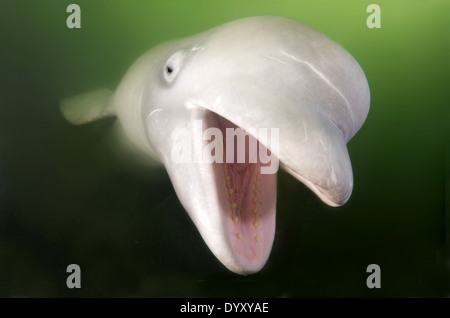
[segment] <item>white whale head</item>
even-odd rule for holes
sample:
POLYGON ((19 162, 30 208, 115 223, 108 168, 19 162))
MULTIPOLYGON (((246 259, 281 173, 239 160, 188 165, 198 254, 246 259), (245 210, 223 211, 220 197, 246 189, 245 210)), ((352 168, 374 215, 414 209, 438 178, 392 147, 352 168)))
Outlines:
POLYGON ((63 101, 61 108, 66 118, 73 123, 84 123, 107 115, 116 114, 125 133, 132 142, 152 157, 161 161, 167 170, 178 197, 212 252, 231 271, 241 274, 257 272, 264 266, 271 251, 275 231, 276 191, 276 169, 264 174, 263 168, 274 168, 274 161, 317 194, 328 205, 339 206, 345 203, 351 195, 353 184, 352 170, 346 144, 357 132, 364 122, 368 113, 370 96, 366 77, 356 60, 338 44, 319 32, 299 22, 279 17, 252 17, 234 21, 191 37, 159 45, 138 60, 130 69, 114 95, 101 91, 63 101), (237 128, 245 130, 247 137, 243 143, 228 144, 237 128), (241 151, 248 155, 241 163, 237 154, 241 151), (201 154, 210 154, 214 160, 206 160, 201 154), (270 155, 271 161, 263 160, 262 153, 270 155))

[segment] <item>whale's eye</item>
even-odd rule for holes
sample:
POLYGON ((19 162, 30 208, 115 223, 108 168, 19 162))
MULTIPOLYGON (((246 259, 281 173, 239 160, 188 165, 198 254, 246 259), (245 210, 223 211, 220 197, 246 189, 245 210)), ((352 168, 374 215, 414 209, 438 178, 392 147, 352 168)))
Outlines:
POLYGON ((182 65, 182 64, 185 54, 183 51, 179 51, 175 53, 166 61, 164 69, 164 78, 168 83, 172 83, 175 79, 182 65))

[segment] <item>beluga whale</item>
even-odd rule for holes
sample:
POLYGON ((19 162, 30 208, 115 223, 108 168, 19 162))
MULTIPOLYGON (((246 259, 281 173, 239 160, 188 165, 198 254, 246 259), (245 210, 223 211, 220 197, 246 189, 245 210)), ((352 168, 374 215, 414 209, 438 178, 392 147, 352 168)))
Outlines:
POLYGON ((279 166, 309 188, 327 205, 337 207, 347 202, 353 190, 353 172, 346 144, 362 126, 369 112, 370 94, 367 79, 360 65, 345 49, 325 35, 311 27, 291 19, 274 16, 259 16, 239 19, 198 34, 158 45, 137 60, 129 69, 114 93, 105 88, 62 100, 60 106, 63 116, 72 124, 82 124, 108 116, 116 116, 126 138, 151 160, 156 160, 164 165, 179 199, 211 251, 226 268, 238 274, 246 275, 260 271, 267 262, 274 241, 276 220, 277 172, 279 166))

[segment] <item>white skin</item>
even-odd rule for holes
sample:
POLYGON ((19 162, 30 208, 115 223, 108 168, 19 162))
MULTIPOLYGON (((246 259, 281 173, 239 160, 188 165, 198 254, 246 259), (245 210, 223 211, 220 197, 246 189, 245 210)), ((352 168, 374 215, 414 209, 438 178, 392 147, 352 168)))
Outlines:
MULTIPOLYGON (((363 125, 369 109, 369 89, 364 73, 353 57, 337 44, 319 32, 299 22, 279 17, 254 17, 234 21, 197 35, 157 46, 137 61, 129 70, 110 103, 129 139, 151 157, 160 161, 165 165, 178 197, 212 252, 227 268, 236 273, 247 274, 257 272, 264 266, 271 251, 275 230, 276 174, 261 175, 256 168, 261 163, 224 166, 220 163, 175 163, 170 156, 174 143, 170 136, 177 127, 194 132, 196 120, 202 120, 207 127, 242 127, 255 137, 253 128, 279 128, 279 147, 278 156, 282 167, 312 190, 328 205, 339 206, 345 203, 351 195, 353 184, 352 170, 346 144, 363 125)), ((260 144, 272 149, 270 143, 259 139, 260 144)))

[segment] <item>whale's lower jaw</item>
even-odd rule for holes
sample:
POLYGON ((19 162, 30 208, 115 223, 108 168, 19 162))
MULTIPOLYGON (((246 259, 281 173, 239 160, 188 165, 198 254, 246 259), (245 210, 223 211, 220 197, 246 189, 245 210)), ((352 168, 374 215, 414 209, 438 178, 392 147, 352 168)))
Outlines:
POLYGON ((270 164, 261 162, 260 152, 267 151, 253 136, 246 135, 244 143, 239 143, 238 137, 230 136, 234 138, 233 149, 229 147, 230 132, 237 132, 237 126, 224 118, 210 111, 206 111, 204 130, 211 128, 217 128, 222 132, 223 142, 223 162, 219 163, 215 162, 211 164, 216 184, 210 188, 218 199, 217 214, 221 222, 214 222, 221 228, 213 229, 199 228, 200 232, 211 249, 218 258, 228 269, 239 274, 249 274, 259 271, 265 264, 269 256, 274 239, 276 218, 276 171, 269 174, 263 174, 261 168, 270 164), (223 236, 221 240, 214 239, 212 244, 207 235, 217 236, 218 232, 223 236), (238 155, 245 153, 244 163, 239 161, 238 155), (234 151, 234 156, 230 156, 230 151, 234 151))

